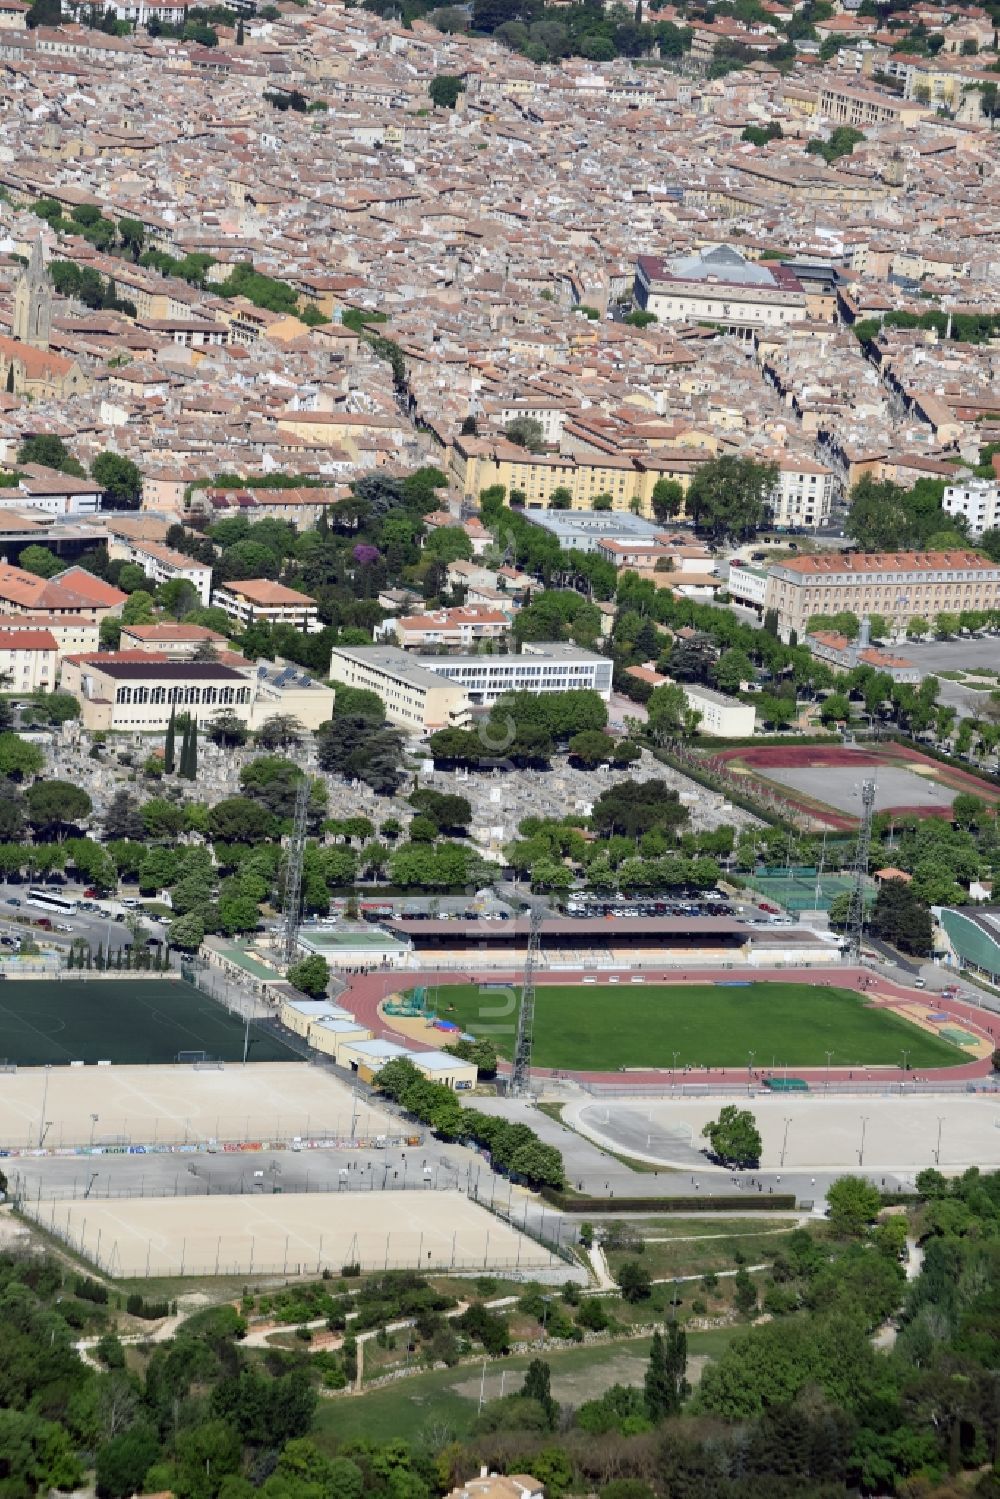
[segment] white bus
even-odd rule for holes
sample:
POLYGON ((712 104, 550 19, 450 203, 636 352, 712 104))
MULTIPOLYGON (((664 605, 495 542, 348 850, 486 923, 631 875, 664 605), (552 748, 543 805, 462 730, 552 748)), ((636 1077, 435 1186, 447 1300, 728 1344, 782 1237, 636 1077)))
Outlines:
POLYGON ((75 914, 78 908, 79 902, 77 898, 65 896, 43 888, 34 887, 29 889, 27 896, 27 903, 34 906, 61 914, 75 914))

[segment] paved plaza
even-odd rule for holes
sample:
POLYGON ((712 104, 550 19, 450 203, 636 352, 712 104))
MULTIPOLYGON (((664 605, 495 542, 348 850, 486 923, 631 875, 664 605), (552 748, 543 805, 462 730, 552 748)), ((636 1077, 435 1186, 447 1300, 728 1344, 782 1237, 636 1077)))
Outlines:
MULTIPOLYGON (((987 1169, 1000 1169, 1000 1099, 993 1095, 942 1094, 926 1096, 854 1097, 788 1094, 780 1096, 758 1096, 738 1102, 752 1112, 763 1140, 761 1168, 776 1183, 778 1172, 847 1171, 911 1173, 939 1163, 944 1173, 955 1173, 974 1165, 987 1169)), ((725 1099, 671 1099, 635 1102, 575 1103, 566 1106, 563 1118, 599 1145, 657 1164, 706 1170, 701 1129, 717 1117, 725 1099)))

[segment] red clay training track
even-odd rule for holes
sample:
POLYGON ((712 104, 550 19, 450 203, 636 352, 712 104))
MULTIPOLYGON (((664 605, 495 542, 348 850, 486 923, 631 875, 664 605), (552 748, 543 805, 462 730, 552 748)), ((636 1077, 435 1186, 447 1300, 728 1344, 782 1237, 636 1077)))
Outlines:
MULTIPOLYGON (((379 1014, 378 1006, 387 995, 421 984, 430 987, 462 983, 519 983, 522 971, 480 974, 473 971, 415 972, 397 970, 350 977, 347 988, 336 1001, 351 1011, 374 1035, 404 1041, 412 1050, 430 1050, 429 1046, 402 1035, 392 1028, 392 1020, 379 1014)), ((871 980, 869 995, 875 1003, 904 1000, 933 1005, 936 1010, 945 1011, 967 1029, 993 1042, 994 1032, 985 1013, 957 1000, 944 999, 934 992, 910 990, 864 968, 844 968, 833 970, 765 970, 741 971, 739 977, 754 981, 801 983, 810 978, 817 987, 829 984, 849 990, 871 980)), ((668 1085, 669 1069, 620 1072, 568 1072, 564 1069, 532 1068, 535 1075, 575 1077, 587 1082, 668 1085)), ((673 971, 642 971, 647 982, 659 984, 733 982, 734 969, 673 971)), ((950 1082, 980 1078, 992 1073, 989 1057, 933 1070, 920 1076, 950 1082)), ((854 1068, 855 1081, 874 1080, 894 1082, 915 1081, 916 1074, 892 1067, 854 1068)), ((535 975, 536 985, 581 983, 585 973, 581 971, 535 975)), ((733 1068, 726 1075, 719 1069, 688 1074, 688 1081, 701 1083, 713 1081, 733 1084, 733 1068)), ((795 1075, 820 1084, 829 1078, 826 1069, 795 1069, 795 1075)), ((844 1080, 849 1069, 833 1067, 829 1075, 844 1080)), ((625 978, 629 970, 614 970, 625 978)), ((995 1027, 1000 1034, 1000 1016, 995 1027)), ((600 974, 599 983, 609 975, 600 974)))

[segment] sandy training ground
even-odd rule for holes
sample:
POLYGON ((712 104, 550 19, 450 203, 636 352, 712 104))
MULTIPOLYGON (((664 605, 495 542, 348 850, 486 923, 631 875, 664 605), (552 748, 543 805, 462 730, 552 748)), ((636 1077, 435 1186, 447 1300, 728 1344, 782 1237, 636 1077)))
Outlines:
POLYGON ((957 1172, 973 1165, 988 1169, 1000 1168, 1000 1100, 990 1095, 943 1094, 935 1096, 853 1097, 787 1094, 743 1099, 689 1099, 575 1104, 565 1109, 564 1120, 598 1143, 639 1158, 689 1169, 698 1158, 700 1170, 706 1164, 696 1154, 705 1143, 700 1135, 704 1123, 717 1118, 723 1102, 733 1102, 752 1111, 763 1140, 761 1167, 769 1171, 842 1170, 913 1172, 938 1164, 944 1173, 957 1172))
POLYGON ((124 1201, 66 1200, 41 1203, 37 1221, 110 1275, 125 1277, 234 1274, 317 1274, 327 1267, 338 1274, 343 1265, 358 1263, 366 1271, 393 1268, 518 1270, 558 1263, 550 1252, 457 1192, 316 1194, 273 1197, 150 1198, 124 1201))
POLYGON ((283 1142, 295 1138, 349 1140, 353 1132, 357 1138, 399 1134, 400 1122, 359 1101, 356 1111, 352 1091, 329 1073, 302 1063, 256 1063, 249 1067, 230 1063, 223 1069, 198 1070, 191 1066, 96 1066, 25 1070, 0 1074, 0 1149, 13 1153, 38 1149, 150 1147, 204 1143, 283 1142))

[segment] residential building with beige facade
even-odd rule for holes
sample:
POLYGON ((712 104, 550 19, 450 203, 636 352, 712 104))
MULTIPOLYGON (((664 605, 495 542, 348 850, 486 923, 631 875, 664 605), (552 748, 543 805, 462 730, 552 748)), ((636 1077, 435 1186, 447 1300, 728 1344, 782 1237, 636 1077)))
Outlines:
POLYGON ((17 693, 48 692, 56 687, 58 669, 58 645, 51 632, 43 629, 25 630, 0 629, 0 681, 5 691, 17 693))
POLYGON ((383 638, 393 639, 405 650, 468 649, 484 642, 500 642, 510 633, 511 617, 499 609, 466 605, 458 608, 444 608, 417 615, 408 615, 386 621, 380 632, 383 638))
POLYGON ((100 638, 100 627, 96 621, 68 615, 40 613, 36 616, 2 615, 2 627, 5 632, 30 632, 42 630, 51 635, 56 644, 57 657, 60 661, 65 655, 98 650, 100 638))
POLYGON ((794 630, 801 639, 811 616, 851 612, 858 616, 878 614, 888 620, 892 633, 902 633, 911 619, 918 616, 932 621, 938 613, 996 609, 1000 604, 1000 566, 969 550, 931 553, 836 554, 797 557, 769 569, 765 607, 777 610, 779 635, 786 641, 794 630))
POLYGON ((926 111, 926 105, 917 101, 906 101, 895 95, 836 82, 828 82, 820 89, 818 99, 819 113, 836 125, 846 125, 856 128, 864 128, 879 125, 915 126, 926 111))
POLYGON ((330 677, 333 682, 374 691, 383 703, 389 721, 413 733, 426 734, 445 728, 467 726, 470 720, 469 700, 462 687, 452 684, 430 670, 422 661, 410 657, 397 646, 374 646, 370 647, 336 647, 331 654, 330 677))
POLYGON ((207 627, 180 623, 161 622, 156 624, 122 626, 119 646, 123 650, 138 650, 157 653, 175 659, 190 659, 203 647, 210 646, 217 651, 228 651, 229 643, 226 636, 207 627))
POLYGON ((695 473, 712 455, 694 448, 659 449, 642 456, 616 452, 592 453, 533 454, 505 440, 458 438, 453 445, 450 470, 467 500, 474 501, 488 488, 503 486, 508 504, 512 493, 521 492, 526 508, 547 508, 557 490, 569 490, 571 510, 591 510, 598 496, 610 496, 613 512, 634 510, 642 516, 652 517, 652 491, 659 478, 675 479, 685 491, 695 473))
POLYGON ((49 579, 44 579, 31 572, 0 562, 0 615, 23 615, 31 618, 59 614, 69 619, 87 621, 99 624, 104 618, 119 616, 128 597, 125 593, 79 567, 71 567, 49 579))

